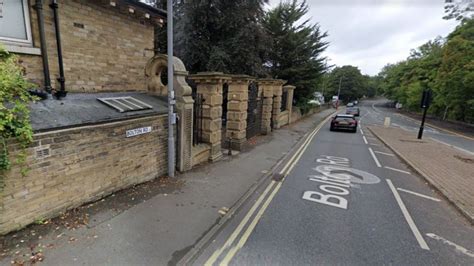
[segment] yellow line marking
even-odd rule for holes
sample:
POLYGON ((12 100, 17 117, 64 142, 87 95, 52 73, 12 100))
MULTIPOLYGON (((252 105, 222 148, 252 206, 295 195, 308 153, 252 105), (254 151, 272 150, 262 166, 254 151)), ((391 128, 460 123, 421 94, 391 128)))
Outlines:
MULTIPOLYGON (((241 232, 268 193, 270 189, 276 182, 272 180, 263 193, 258 199, 231 235, 226 241, 222 247, 214 252, 210 258, 206 261, 204 265, 208 266, 212 266, 225 250, 230 247, 241 232)), ((299 159, 304 151, 316 134, 332 116, 334 114, 330 115, 317 126, 307 137, 301 146, 297 150, 284 167, 280 172, 282 175, 288 168, 291 164, 291 168, 287 172, 285 176, 288 174, 299 159), (295 162, 296 156, 297 158, 295 162)), ((273 191, 269 199, 272 198, 283 182, 285 178, 280 182, 278 184, 273 191)), ((258 222, 259 219, 255 219, 251 222, 258 222)), ((267 206, 271 202, 267 200, 263 206, 268 202, 267 206)))
POLYGON ((299 153, 307 144, 307 143, 311 141, 314 136, 327 122, 332 116, 333 115, 330 115, 324 120, 309 134, 307 138, 295 153, 285 166, 279 173, 282 174, 284 173, 294 159, 299 153))
POLYGON ((213 265, 217 259, 222 253, 222 252, 232 244, 240 233, 251 217, 270 190, 270 189, 276 182, 272 180, 272 181, 267 187, 260 197, 258 199, 244 218, 225 243, 222 247, 214 252, 212 256, 208 259, 204 265, 209 266, 213 265))
POLYGON ((255 218, 244 233, 239 241, 236 246, 233 247, 228 253, 220 264, 222 266, 226 266, 240 249, 242 248, 248 239, 259 221, 263 215, 263 214, 268 207, 270 203, 275 195, 279 190, 283 182, 279 182, 262 207, 257 214, 255 218))
MULTIPOLYGON (((227 265, 241 248, 243 247, 253 231, 255 227, 261 218, 268 206, 271 202, 273 198, 280 188, 284 180, 283 178, 282 182, 279 182, 270 195, 249 226, 240 239, 236 246, 232 247, 219 265, 227 265)), ((311 142, 314 137, 325 124, 330 117, 329 117, 319 124, 315 129, 300 148, 295 154, 292 159, 297 155, 296 160, 290 160, 286 166, 285 164, 285 170, 288 168, 284 176, 286 177, 291 171, 309 146, 311 142)), ((284 171, 279 172, 282 174, 284 171)))

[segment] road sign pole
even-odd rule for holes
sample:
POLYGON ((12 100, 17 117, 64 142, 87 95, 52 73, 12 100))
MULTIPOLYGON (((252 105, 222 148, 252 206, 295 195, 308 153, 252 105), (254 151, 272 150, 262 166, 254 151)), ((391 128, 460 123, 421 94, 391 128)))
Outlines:
POLYGON ((418 133, 418 139, 422 139, 422 137, 424 129, 424 125, 427 112, 428 107, 425 107, 423 113, 421 125, 418 133))
POLYGON ((429 90, 424 90, 422 95, 421 104, 421 108, 423 108, 423 113, 421 125, 418 134, 418 139, 422 139, 422 135, 423 135, 425 119, 426 119, 427 110, 429 107, 431 100, 431 91, 429 90))

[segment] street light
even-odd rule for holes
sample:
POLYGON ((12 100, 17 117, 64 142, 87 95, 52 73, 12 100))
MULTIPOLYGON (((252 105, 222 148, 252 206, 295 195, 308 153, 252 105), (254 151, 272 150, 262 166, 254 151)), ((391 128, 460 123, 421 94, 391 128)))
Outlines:
POLYGON ((168 114, 168 177, 175 177, 175 149, 174 130, 174 126, 176 123, 176 116, 173 111, 175 102, 174 96, 173 79, 174 72, 173 55, 173 1, 169 0, 167 2, 167 42, 168 64, 168 109, 169 107, 168 114))
POLYGON ((343 74, 340 78, 339 85, 338 93, 337 97, 336 110, 338 110, 339 103, 340 99, 339 97, 340 97, 341 84, 343 76, 343 74))

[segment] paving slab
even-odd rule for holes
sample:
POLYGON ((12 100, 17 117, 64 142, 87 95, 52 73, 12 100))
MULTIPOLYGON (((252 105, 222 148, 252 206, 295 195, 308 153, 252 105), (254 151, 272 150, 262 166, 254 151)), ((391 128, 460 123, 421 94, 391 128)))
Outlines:
POLYGON ((458 150, 454 148, 426 138, 421 140, 417 139, 415 134, 399 128, 375 126, 369 126, 370 131, 397 154, 403 160, 445 196, 458 209, 469 219, 471 223, 474 223, 474 156, 458 150))

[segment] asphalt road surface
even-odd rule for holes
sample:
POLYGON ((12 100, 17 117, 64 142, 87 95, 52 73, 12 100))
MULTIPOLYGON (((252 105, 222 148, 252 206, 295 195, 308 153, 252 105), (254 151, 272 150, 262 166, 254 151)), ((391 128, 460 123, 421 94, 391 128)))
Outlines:
MULTIPOLYGON (((379 100, 377 101, 368 101, 364 104, 369 108, 363 108, 367 111, 362 115, 369 119, 362 119, 367 121, 369 123, 381 124, 386 117, 390 117, 392 126, 399 127, 414 133, 414 136, 417 136, 420 125, 421 122, 406 116, 396 113, 393 108, 385 108, 383 107, 386 100, 379 100)), ((467 152, 472 155, 474 155, 474 140, 470 137, 457 135, 452 132, 442 130, 425 125, 425 128, 423 136, 425 138, 430 138, 441 143, 452 146, 460 150, 467 152)))
MULTIPOLYGON (((356 133, 330 132, 328 120, 304 139, 299 147, 295 149, 281 165, 274 181, 262 184, 252 196, 213 237, 201 252, 191 262, 196 265, 296 265, 333 264, 365 265, 380 264, 412 265, 474 265, 474 227, 421 178, 405 165, 386 147, 372 135, 365 125, 382 124, 385 116, 392 115, 392 122, 405 127, 412 127, 411 121, 398 118, 387 109, 381 110, 375 106, 375 102, 362 102, 361 107, 360 129, 356 133)), ((439 137, 453 145, 463 143, 462 138, 429 129, 428 137, 439 137)))

